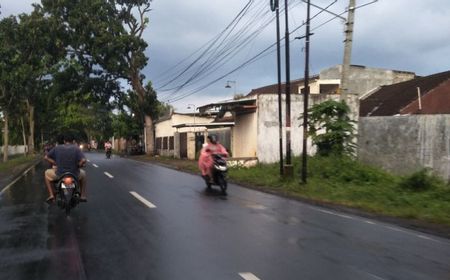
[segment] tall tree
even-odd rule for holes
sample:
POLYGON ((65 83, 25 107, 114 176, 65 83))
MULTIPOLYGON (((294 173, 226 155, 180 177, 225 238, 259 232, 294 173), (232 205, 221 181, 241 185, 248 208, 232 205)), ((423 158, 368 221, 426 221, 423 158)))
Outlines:
POLYGON ((5 18, 0 21, 0 111, 3 117, 3 160, 4 162, 8 161, 9 131, 9 126, 10 118, 14 113, 15 106, 17 102, 17 95, 15 95, 17 87, 14 81, 17 75, 15 69, 18 63, 18 59, 19 54, 16 47, 18 24, 16 17, 10 16, 12 17, 5 18))
POLYGON ((144 52, 147 46, 142 37, 143 33, 149 22, 146 16, 150 9, 151 0, 81 0, 77 1, 69 0, 54 1, 50 0, 41 0, 43 10, 59 21, 59 26, 64 26, 66 45, 72 59, 76 59, 84 68, 91 78, 100 78, 105 81, 121 79, 129 82, 144 114, 147 153, 152 154, 154 145, 153 128, 153 121, 152 114, 146 105, 152 93, 151 87, 146 86, 144 82, 145 77, 142 73, 142 69, 146 66, 148 60, 144 52))
POLYGON ((46 83, 45 78, 48 76, 53 65, 59 61, 64 56, 64 51, 60 42, 57 38, 55 30, 53 30, 50 20, 44 16, 45 15, 36 9, 30 15, 24 14, 19 15, 19 21, 16 47, 19 53, 18 60, 15 71, 17 75, 16 83, 21 86, 20 94, 26 106, 28 121, 28 138, 29 150, 33 153, 35 146, 34 140, 35 138, 35 111, 36 105, 39 101, 41 93, 46 83))

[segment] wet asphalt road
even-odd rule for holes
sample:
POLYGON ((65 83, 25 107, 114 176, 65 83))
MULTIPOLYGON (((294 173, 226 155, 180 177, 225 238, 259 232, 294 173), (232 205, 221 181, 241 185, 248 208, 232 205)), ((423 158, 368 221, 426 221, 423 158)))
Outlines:
POLYGON ((102 154, 88 153, 89 162, 86 168, 88 175, 88 203, 81 204, 67 217, 57 206, 49 207, 43 202, 46 197, 43 179, 44 164, 39 165, 0 195, 0 279, 242 279, 296 279, 367 279, 371 280, 390 279, 450 279, 450 240, 437 237, 370 220, 325 209, 231 185, 227 197, 220 196, 219 191, 207 192, 200 177, 149 164, 116 157, 107 161, 102 154))

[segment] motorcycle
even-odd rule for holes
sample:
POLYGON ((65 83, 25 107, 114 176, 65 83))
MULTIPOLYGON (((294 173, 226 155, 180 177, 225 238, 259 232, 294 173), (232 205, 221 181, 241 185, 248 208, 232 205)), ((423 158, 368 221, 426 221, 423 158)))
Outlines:
POLYGON ((207 175, 203 177, 206 183, 207 187, 207 189, 211 189, 212 184, 213 185, 218 185, 220 188, 223 194, 226 195, 227 187, 227 180, 226 178, 228 169, 226 160, 222 155, 218 154, 213 154, 212 157, 213 157, 212 176, 214 178, 209 178, 209 176, 207 175))
POLYGON ((106 158, 109 159, 111 158, 111 152, 112 154, 111 148, 107 148, 106 151, 106 158))
POLYGON ((55 188, 56 200, 57 204, 60 208, 65 210, 67 216, 69 215, 72 208, 74 208, 80 201, 80 188, 77 177, 74 173, 66 172, 61 175, 56 183, 55 188))

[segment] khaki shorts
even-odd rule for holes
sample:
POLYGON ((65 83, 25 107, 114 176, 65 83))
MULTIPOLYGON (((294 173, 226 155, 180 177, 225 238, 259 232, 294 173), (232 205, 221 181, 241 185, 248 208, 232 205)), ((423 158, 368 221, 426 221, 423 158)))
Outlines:
MULTIPOLYGON (((51 169, 47 169, 45 172, 45 176, 48 180, 53 181, 59 180, 57 179, 59 178, 56 174, 56 169, 52 168, 51 169)), ((80 181, 84 181, 86 177, 86 173, 84 170, 80 169, 79 168, 79 173, 78 180, 80 181)))

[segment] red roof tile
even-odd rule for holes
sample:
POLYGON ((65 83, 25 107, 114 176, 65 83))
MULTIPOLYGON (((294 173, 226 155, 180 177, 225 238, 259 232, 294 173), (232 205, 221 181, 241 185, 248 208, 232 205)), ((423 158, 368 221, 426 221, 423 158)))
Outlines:
POLYGON ((444 113, 450 111, 450 103, 434 100, 437 98, 441 98, 448 100, 450 93, 449 89, 450 71, 448 71, 424 77, 420 77, 407 81, 387 86, 383 86, 377 91, 370 95, 366 98, 361 100, 360 107, 360 116, 390 116, 398 114, 409 114, 431 112, 438 114, 444 113), (413 108, 418 109, 418 104, 414 108, 413 103, 418 101, 418 88, 420 88, 421 101, 423 110, 419 112, 413 108), (427 94, 433 94, 434 98, 432 96, 427 94))

